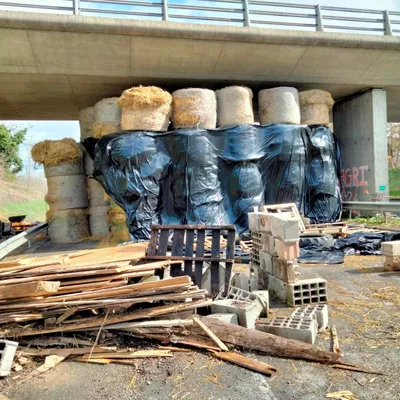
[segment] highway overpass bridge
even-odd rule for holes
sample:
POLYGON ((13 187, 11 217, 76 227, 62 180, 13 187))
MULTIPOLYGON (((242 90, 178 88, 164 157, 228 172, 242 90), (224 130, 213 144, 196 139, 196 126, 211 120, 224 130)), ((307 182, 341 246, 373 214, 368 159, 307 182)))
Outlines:
MULTIPOLYGON (((381 166, 387 163, 385 121, 400 121, 400 37, 396 36, 400 31, 400 12, 353 10, 349 9, 352 17, 340 8, 336 17, 329 8, 297 5, 308 13, 265 11, 256 8, 258 1, 217 1, 211 3, 233 3, 236 8, 200 7, 197 1, 185 6, 169 0, 143 3, 136 1, 98 1, 102 3, 124 6, 129 3, 133 7, 128 10, 116 7, 103 17, 104 9, 98 8, 92 12, 86 8, 82 8, 83 0, 63 0, 71 2, 71 8, 47 7, 48 13, 14 11, 26 9, 15 7, 10 11, 0 11, 0 120, 62 120, 77 119, 79 110, 92 105, 104 97, 117 96, 126 88, 135 85, 157 85, 170 90, 185 87, 204 87, 215 89, 234 84, 246 85, 254 90, 285 85, 294 86, 301 90, 312 88, 328 90, 338 102, 334 111, 335 133, 343 141, 344 179, 348 184, 350 200, 371 199, 371 195, 385 197, 387 193, 387 170, 381 166), (152 4, 160 7, 160 14, 145 12, 139 4, 152 4), (270 29, 264 27, 272 24, 268 18, 275 18, 273 24, 292 29, 270 29), (201 13, 194 17, 191 13, 177 14, 181 8, 193 12, 200 8, 201 13), (297 18, 308 18, 312 23, 293 22, 297 18), (239 18, 226 17, 229 11, 239 13, 239 18), (371 12, 370 18, 356 16, 363 12, 371 12), (370 34, 342 33, 347 30, 365 32, 370 34), (330 25, 329 20, 341 21, 339 25, 330 25), (360 182, 367 182, 367 187, 358 188, 360 182), (204 24, 188 23, 193 19, 204 24), (107 18, 109 14, 124 18, 107 18)), ((0 1, 0 8, 10 9, 5 2, 0 1)))

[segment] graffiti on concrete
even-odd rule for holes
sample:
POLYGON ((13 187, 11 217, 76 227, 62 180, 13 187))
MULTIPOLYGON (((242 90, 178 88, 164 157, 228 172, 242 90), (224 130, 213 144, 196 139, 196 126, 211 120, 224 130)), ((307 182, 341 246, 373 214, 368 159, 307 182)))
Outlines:
POLYGON ((369 186, 367 178, 368 172, 368 166, 360 166, 358 167, 354 167, 341 170, 341 183, 342 199, 345 201, 357 201, 358 195, 364 187, 363 193, 369 195, 368 186, 369 186))

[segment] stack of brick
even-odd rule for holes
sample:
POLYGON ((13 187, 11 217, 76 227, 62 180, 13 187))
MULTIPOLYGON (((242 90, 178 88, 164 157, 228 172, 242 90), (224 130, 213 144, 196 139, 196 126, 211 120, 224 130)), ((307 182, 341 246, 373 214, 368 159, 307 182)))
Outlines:
POLYGON ((297 259, 299 255, 299 229, 298 220, 289 214, 275 214, 259 212, 249 213, 249 225, 253 242, 253 246, 250 258, 251 262, 250 266, 251 270, 258 279, 258 289, 267 289, 271 292, 280 300, 292 306, 323 302, 327 302, 326 280, 320 278, 300 280, 297 259))
POLYGON ((382 250, 382 253, 385 257, 384 269, 387 271, 399 271, 400 269, 400 239, 399 241, 385 242, 383 242, 381 246, 382 250))

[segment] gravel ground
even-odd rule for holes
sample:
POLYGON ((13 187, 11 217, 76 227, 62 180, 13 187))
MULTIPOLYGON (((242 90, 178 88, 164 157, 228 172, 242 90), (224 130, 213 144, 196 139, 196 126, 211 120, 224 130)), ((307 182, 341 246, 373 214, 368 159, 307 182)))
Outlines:
MULTIPOLYGON (((173 358, 139 360, 135 366, 114 365, 96 365, 67 361, 39 377, 27 380, 8 378, 2 382, 3 393, 12 400, 74 400, 105 399, 110 400, 141 399, 234 400, 238 399, 267 400, 322 400, 329 391, 350 390, 360 400, 400 400, 400 384, 398 378, 400 374, 400 274, 383 271, 383 257, 346 257, 345 264, 329 266, 318 265, 300 266, 302 278, 317 276, 328 279, 328 292, 330 323, 336 325, 341 349, 347 362, 355 363, 366 369, 384 373, 385 375, 367 374, 333 368, 323 365, 296 360, 289 360, 252 353, 245 354, 281 368, 280 373, 272 379, 217 360, 202 352, 174 353, 173 358)), ((272 301, 272 315, 289 316, 293 309, 272 301)), ((323 348, 330 349, 331 343, 329 330, 318 335, 317 344, 323 348)))

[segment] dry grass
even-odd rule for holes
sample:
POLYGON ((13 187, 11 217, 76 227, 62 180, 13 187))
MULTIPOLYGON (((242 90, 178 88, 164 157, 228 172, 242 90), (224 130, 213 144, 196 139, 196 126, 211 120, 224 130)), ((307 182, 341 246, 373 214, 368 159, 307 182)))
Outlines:
POLYGON ((125 212, 121 207, 117 206, 114 206, 108 210, 107 213, 107 220, 110 225, 122 225, 126 223, 126 216, 125 212))
POLYGON ((45 140, 34 145, 31 152, 32 157, 35 162, 48 166, 55 165, 62 163, 74 164, 78 162, 82 159, 82 151, 80 145, 71 138, 65 138, 61 140, 45 140))
POLYGON ((125 90, 122 94, 118 101, 118 105, 119 105, 121 109, 129 109, 156 108, 162 105, 167 104, 171 104, 172 100, 172 96, 166 91, 160 88, 153 86, 138 86, 125 90))

